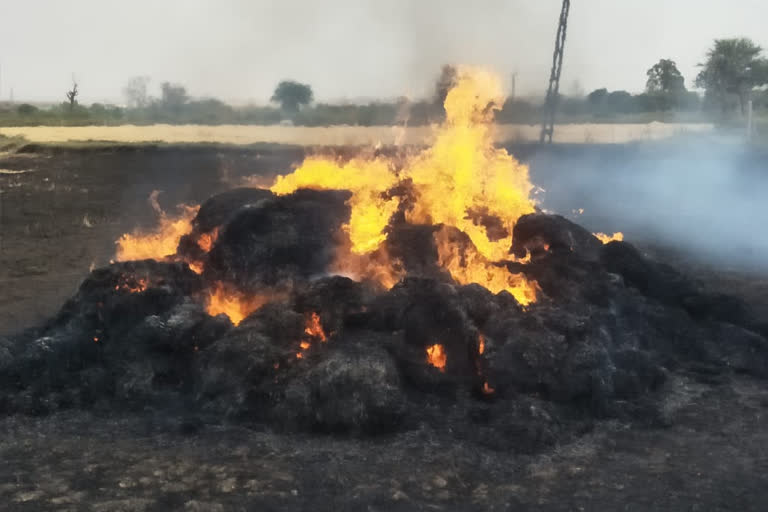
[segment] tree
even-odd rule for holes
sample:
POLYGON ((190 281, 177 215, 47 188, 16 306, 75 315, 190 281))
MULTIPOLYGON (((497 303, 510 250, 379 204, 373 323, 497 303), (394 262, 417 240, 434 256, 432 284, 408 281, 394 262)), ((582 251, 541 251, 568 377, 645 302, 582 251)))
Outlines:
POLYGON ((591 92, 587 97, 588 102, 592 105, 596 107, 601 105, 605 100, 608 95, 608 92, 606 88, 600 88, 602 89, 597 89, 591 92))
POLYGON ((72 112, 76 103, 76 99, 79 93, 78 90, 78 84, 73 80, 73 88, 65 94, 69 102, 69 106, 70 112, 72 112))
POLYGON ((455 66, 447 64, 442 66, 440 74, 435 84, 434 102, 442 108, 448 93, 457 83, 458 79, 458 72, 455 66))
POLYGON ((622 90, 618 91, 613 91, 609 93, 605 99, 605 105, 609 112, 624 113, 630 113, 636 110, 634 97, 629 92, 622 90))
POLYGON ((647 71, 646 93, 648 96, 648 101, 654 105, 653 110, 660 110, 664 111, 679 107, 684 103, 687 92, 683 77, 673 60, 669 59, 662 59, 647 71))
POLYGON ((17 107, 18 114, 23 116, 32 115, 38 112, 38 108, 31 104, 23 103, 17 107))
POLYGON ((283 111, 290 114, 296 114, 302 105, 307 105, 313 101, 313 91, 309 85, 300 83, 292 80, 283 80, 277 86, 271 98, 272 102, 279 103, 283 111))
POLYGON ((747 101, 753 88, 768 83, 768 61, 761 56, 762 48, 747 38, 736 38, 732 39, 721 39, 715 40, 714 45, 707 53, 707 60, 698 66, 702 68, 695 81, 697 87, 704 88, 708 97, 719 102, 724 113, 727 107, 727 95, 737 95, 741 110, 744 114, 747 101))
POLYGON ((185 87, 177 84, 172 84, 168 82, 163 82, 161 85, 161 93, 160 106, 164 109, 178 115, 189 99, 185 87))
POLYGON ((149 102, 147 91, 147 87, 150 80, 149 77, 143 76, 137 76, 132 78, 131 78, 123 90, 127 105, 134 108, 143 108, 147 106, 149 102))
POLYGON ((651 94, 670 94, 668 95, 678 94, 685 91, 684 78, 678 69, 675 62, 670 59, 662 59, 647 71, 646 91, 651 94))

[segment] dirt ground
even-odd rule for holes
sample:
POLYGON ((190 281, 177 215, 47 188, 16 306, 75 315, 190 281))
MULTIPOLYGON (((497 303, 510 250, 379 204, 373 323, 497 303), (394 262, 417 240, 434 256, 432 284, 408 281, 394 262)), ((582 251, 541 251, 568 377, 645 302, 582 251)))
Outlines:
POLYGON ((196 149, 185 150, 124 148, 110 151, 74 151, 62 153, 34 153, 6 155, 0 161, 0 238, 0 335, 23 329, 53 314, 67 297, 71 296, 91 266, 106 265, 115 253, 115 241, 120 235, 137 227, 151 225, 156 218, 147 200, 152 190, 160 190, 159 200, 162 207, 170 213, 180 203, 198 204, 211 195, 231 187, 246 175, 283 172, 302 157, 299 149, 284 149, 278 152, 196 149))
MULTIPOLYGON (((764 510, 768 494, 768 385, 742 376, 715 377, 679 375, 669 381, 668 427, 640 428, 609 421, 600 423, 576 442, 531 457, 482 449, 424 428, 375 440, 290 435, 225 426, 203 426, 188 418, 153 413, 127 417, 107 411, 61 413, 47 418, 11 417, 0 420, 0 510, 460 510, 764 510)), ((0 162, 0 335, 15 332, 50 316, 77 287, 91 266, 104 265, 114 254, 114 240, 122 233, 155 220, 147 199, 152 190, 161 190, 160 203, 168 211, 181 202, 196 203, 251 176, 282 173, 301 160, 303 150, 293 147, 266 149, 136 147, 92 150, 3 155, 0 162)), ((741 294, 757 307, 768 306, 768 279, 753 273, 714 273, 707 266, 687 264, 716 288, 741 294)), ((685 255, 670 249, 677 263, 687 265, 685 255)))

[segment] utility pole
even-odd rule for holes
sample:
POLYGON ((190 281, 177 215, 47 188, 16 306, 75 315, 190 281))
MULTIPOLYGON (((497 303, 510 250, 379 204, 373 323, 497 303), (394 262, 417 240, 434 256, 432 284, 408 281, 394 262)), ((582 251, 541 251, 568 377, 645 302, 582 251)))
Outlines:
POLYGON ((540 137, 540 143, 547 142, 551 144, 554 130, 555 116, 557 105, 559 98, 559 88, 566 34, 568 17, 570 6, 570 0, 563 0, 553 56, 553 63, 544 105, 544 112, 541 132, 540 137))
POLYGON ((517 71, 516 71, 512 73, 511 78, 511 99, 513 102, 516 98, 516 80, 518 73, 517 71))

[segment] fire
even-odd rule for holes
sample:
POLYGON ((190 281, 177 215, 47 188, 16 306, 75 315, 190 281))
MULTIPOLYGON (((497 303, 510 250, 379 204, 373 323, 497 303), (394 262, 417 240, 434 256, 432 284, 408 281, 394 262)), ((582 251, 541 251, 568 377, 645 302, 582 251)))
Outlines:
POLYGON ((180 205, 180 213, 176 216, 168 216, 159 206, 157 199, 158 192, 154 191, 150 197, 150 203, 159 216, 158 225, 154 230, 147 232, 136 231, 122 235, 116 242, 117 247, 116 256, 117 261, 123 261, 147 259, 161 259, 175 254, 181 237, 192 230, 192 221, 200 207, 180 205))
POLYGON ((483 381, 483 386, 481 390, 484 395, 490 395, 494 393, 495 389, 489 385, 487 381, 483 381))
POLYGON ((498 79, 486 71, 461 69, 457 84, 448 94, 445 101, 446 121, 437 131, 433 145, 417 154, 403 157, 398 161, 378 156, 368 158, 360 157, 344 163, 335 159, 310 157, 290 175, 278 177, 270 189, 277 194, 288 194, 300 188, 345 189, 352 191, 350 221, 344 228, 350 239, 350 248, 338 258, 338 267, 353 274, 375 279, 390 288, 401 276, 397 269, 382 271, 383 266, 394 267, 389 261, 361 262, 348 255, 369 255, 380 249, 387 237, 386 228, 392 216, 401 206, 401 197, 391 192, 400 184, 412 194, 405 215, 409 222, 419 224, 442 224, 455 227, 467 234, 476 248, 476 255, 470 258, 454 259, 457 247, 439 247, 441 261, 457 282, 478 283, 494 291, 509 290, 523 305, 535 301, 537 285, 521 275, 512 275, 504 267, 490 263, 509 259, 513 227, 520 216, 534 212, 534 202, 530 197, 533 189, 527 168, 502 149, 494 148, 492 136, 492 113, 503 105, 504 95, 498 79))
POLYGON ((145 291, 148 287, 148 280, 145 278, 137 278, 135 277, 122 275, 114 288, 117 291, 125 291, 131 293, 137 293, 145 291))
POLYGON ((439 344, 434 344, 426 349, 427 358, 427 362, 431 365, 437 368, 442 372, 445 372, 445 368, 447 360, 447 357, 443 345, 439 344))
POLYGON ((343 164, 336 161, 320 157, 310 157, 292 174, 278 177, 270 190, 279 195, 291 193, 300 188, 349 190, 353 194, 349 202, 351 209, 350 222, 343 227, 352 242, 351 251, 356 254, 364 254, 375 250, 386 238, 384 231, 392 214, 398 209, 399 201, 395 198, 387 197, 385 192, 397 184, 398 180, 392 170, 390 162, 380 158, 370 160, 356 159, 343 164))
POLYGON ((485 340, 482 334, 478 334, 478 354, 481 355, 484 353, 485 349, 485 340))
POLYGON ((513 295, 518 302, 524 306, 536 301, 539 288, 537 282, 528 280, 523 274, 514 274, 508 271, 506 267, 489 261, 476 249, 470 245, 462 246, 450 237, 447 231, 439 230, 434 235, 438 253, 438 261, 441 267, 447 269, 454 280, 461 284, 477 283, 494 293, 506 291, 513 295))
POLYGON ((235 325, 239 325, 242 320, 271 300, 272 296, 267 294, 261 295, 249 295, 233 290, 229 290, 220 283, 211 289, 206 299, 206 311, 209 315, 214 316, 222 313, 228 316, 231 322, 235 325))
POLYGON ((310 337, 320 339, 321 342, 327 342, 327 337, 323 329, 319 316, 316 312, 312 312, 306 323, 304 332, 310 337))
POLYGON ((216 240, 218 236, 218 228, 214 228, 213 230, 207 233, 201 234, 197 240, 197 243, 201 250, 205 252, 209 252, 216 240))
POLYGON ((384 245, 372 252, 365 254, 357 254, 352 249, 351 242, 347 236, 336 249, 335 257, 328 271, 335 274, 343 275, 355 280, 366 278, 376 282, 386 289, 390 289, 404 277, 404 271, 390 257, 384 245))
MULTIPOLYGON (((323 343, 327 342, 327 337, 322 326, 321 320, 319 316, 316 312, 312 312, 306 319, 305 324, 304 334, 308 336, 308 338, 302 340, 299 344, 301 351, 296 353, 296 358, 301 360, 304 356, 302 352, 308 350, 311 346, 311 342, 318 339, 323 343)), ((334 335, 332 331, 330 335, 334 335)))
POLYGON ((504 150, 494 148, 491 134, 493 111, 501 108, 505 97, 497 77, 485 71, 465 71, 460 74, 458 84, 448 94, 445 101, 446 121, 438 132, 433 146, 422 153, 404 171, 405 177, 411 178, 418 196, 413 209, 408 214, 408 219, 415 223, 445 224, 456 227, 467 234, 483 257, 496 261, 507 258, 512 241, 512 228, 520 216, 534 212, 534 204, 530 197, 533 186, 529 179, 528 168, 518 162, 504 150), (489 229, 476 219, 478 213, 500 220, 498 230, 489 236, 489 229))
POLYGON ((187 263, 190 269, 197 274, 202 274, 204 267, 202 262, 196 261, 191 261, 187 263))
POLYGON ((624 241, 624 234, 621 232, 616 232, 610 235, 603 233, 594 233, 594 236, 600 240, 604 244, 614 241, 624 241))

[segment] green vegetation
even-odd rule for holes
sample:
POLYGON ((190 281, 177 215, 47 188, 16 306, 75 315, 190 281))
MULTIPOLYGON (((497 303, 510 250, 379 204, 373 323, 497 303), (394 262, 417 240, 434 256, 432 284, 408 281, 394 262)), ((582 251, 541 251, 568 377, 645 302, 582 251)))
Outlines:
MULTIPOLYGON (((436 79, 433 97, 414 101, 406 98, 357 104, 314 103, 311 85, 285 79, 277 85, 271 98, 272 105, 234 107, 214 98, 192 98, 183 85, 164 82, 160 84, 160 97, 151 97, 148 92, 149 77, 132 77, 123 90, 125 105, 119 106, 96 103, 86 106, 79 102, 80 91, 76 82, 66 94, 67 101, 58 105, 42 107, 30 104, 0 104, 0 126, 29 126, 33 125, 64 126, 136 124, 242 124, 263 125, 290 124, 306 126, 347 125, 423 125, 441 121, 444 116, 442 104, 448 91, 457 79, 457 68, 446 64, 436 79)), ((725 126, 741 124, 748 100, 752 100, 757 128, 768 124, 768 91, 761 87, 768 84, 768 61, 762 55, 762 49, 747 38, 715 40, 695 81, 696 87, 705 91, 703 97, 696 92, 687 90, 684 79, 673 59, 661 59, 646 71, 646 89, 639 94, 597 88, 585 97, 560 95, 558 110, 558 123, 643 123, 653 121, 716 122, 725 126)), ((502 123, 539 124, 542 114, 542 102, 512 97, 507 100, 495 119, 502 123)))

